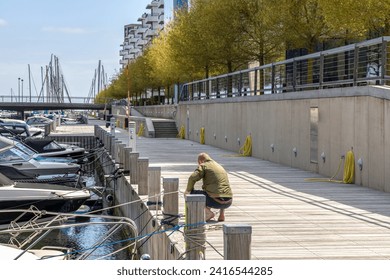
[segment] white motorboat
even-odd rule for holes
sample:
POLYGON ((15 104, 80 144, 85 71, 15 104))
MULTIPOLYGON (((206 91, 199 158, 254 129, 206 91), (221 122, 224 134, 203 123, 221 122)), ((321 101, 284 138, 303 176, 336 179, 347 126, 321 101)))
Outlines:
MULTIPOLYGON (((9 244, 21 250, 5 257, 9 259, 17 259, 24 260, 19 255, 15 258, 15 256, 19 251, 24 253, 38 251, 39 255, 44 255, 46 260, 49 257, 60 257, 57 252, 52 253, 46 249, 53 248, 64 252, 68 259, 76 260, 113 259, 112 255, 120 255, 127 254, 131 251, 131 258, 136 256, 138 237, 139 232, 136 223, 129 218, 109 215, 88 213, 84 214, 74 213, 41 212, 36 210, 29 209, 24 211, 15 209, 16 213, 29 214, 33 218, 22 223, 18 221, 13 222, 6 228, 0 229, 0 236, 3 243, 9 244), (49 218, 39 220, 36 218, 44 214, 49 218), (74 242, 75 238, 82 240, 82 242, 74 242), (123 234, 126 234, 129 238, 123 239, 123 234), (98 228, 100 233, 93 232, 98 228), (112 248, 108 250, 104 249, 107 246, 112 248), (115 250, 113 253, 111 249, 115 250)), ((37 259, 39 258, 28 254, 29 259, 37 259)), ((0 216, 5 211, 0 209, 0 216)), ((0 261, 2 248, 0 246, 0 261)), ((8 211, 5 213, 10 213, 13 211, 8 211)))
POLYGON ((2 136, 0 136, 0 166, 8 167, 12 167, 29 176, 35 177, 43 175, 73 174, 76 174, 80 169, 80 165, 69 161, 69 159, 63 159, 63 160, 56 158, 41 160, 37 154, 26 146, 19 142, 2 136))
POLYGON ((83 157, 86 153, 85 149, 76 145, 71 144, 59 143, 52 139, 42 138, 27 138, 22 142, 29 147, 34 151, 40 156, 47 157, 60 157, 78 159, 83 157))
POLYGON ((66 248, 48 247, 43 247, 39 249, 33 249, 27 250, 19 249, 18 247, 8 244, 0 244, 0 261, 17 260, 67 260, 69 256, 66 252, 66 248))
POLYGON ((36 127, 32 127, 30 126, 24 121, 16 119, 10 119, 0 118, 0 135, 7 137, 16 137, 20 139, 24 139, 30 137, 43 137, 45 133, 44 129, 43 129, 36 127))
POLYGON ((11 211, 15 209, 28 209, 32 207, 35 209, 56 212, 67 213, 76 211, 91 195, 89 191, 85 189, 78 189, 62 185, 53 184, 31 183, 22 183, 12 181, 2 174, 0 174, 0 209, 5 211, 0 213, 0 224, 6 224, 16 220, 25 220, 30 218, 29 214, 21 217, 19 213, 11 211), (11 212, 7 212, 8 209, 11 212))

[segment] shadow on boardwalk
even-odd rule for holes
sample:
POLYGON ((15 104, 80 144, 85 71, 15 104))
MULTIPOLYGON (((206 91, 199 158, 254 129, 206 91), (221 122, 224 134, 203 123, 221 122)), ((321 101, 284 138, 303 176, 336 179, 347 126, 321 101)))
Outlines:
MULTIPOLYGON (((179 188, 182 193, 185 189, 188 177, 196 167, 196 159, 199 152, 206 152, 225 167, 228 172, 234 195, 233 205, 226 212, 226 223, 252 225, 252 259, 390 259, 390 194, 359 186, 324 182, 309 182, 308 178, 320 178, 318 174, 300 170, 250 157, 240 157, 232 152, 186 140, 167 138, 137 138, 137 150, 141 157, 148 157, 150 166, 160 166, 162 177, 172 177, 179 178, 179 188)), ((206 225, 208 244, 206 254, 206 259, 223 259, 223 244, 222 223, 213 222, 206 225)), ((125 144, 128 139, 128 135, 125 130, 117 129, 116 137, 125 144)), ((180 212, 184 214, 184 198, 180 195, 180 212)))

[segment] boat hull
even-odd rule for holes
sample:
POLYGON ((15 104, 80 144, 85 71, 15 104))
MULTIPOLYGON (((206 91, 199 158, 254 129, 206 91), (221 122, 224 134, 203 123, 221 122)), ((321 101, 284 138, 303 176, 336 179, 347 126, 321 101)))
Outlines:
POLYGON ((12 221, 25 221, 32 218, 32 214, 15 211, 16 210, 32 209, 37 210, 37 215, 42 215, 41 211, 68 213, 76 211, 86 200, 90 198, 90 192, 84 189, 82 190, 60 185, 50 184, 24 183, 13 183, 15 184, 0 187, 0 214, 0 224, 10 223, 12 221))
MULTIPOLYGON (((73 212, 80 208, 80 206, 86 201, 86 197, 82 199, 70 199, 66 200, 62 199, 55 199, 38 201, 34 200, 27 200, 23 201, 17 200, 4 202, 0 202, 0 209, 5 209, 9 210, 14 209, 28 209, 32 206, 38 210, 42 211, 43 210, 53 212, 68 213, 73 212)), ((22 214, 20 213, 14 213, 11 211, 9 212, 0 213, 0 224, 7 224, 11 222, 11 221, 22 222, 33 218, 33 214, 29 213, 22 214)), ((43 215, 38 217, 43 219, 47 215, 43 215)))

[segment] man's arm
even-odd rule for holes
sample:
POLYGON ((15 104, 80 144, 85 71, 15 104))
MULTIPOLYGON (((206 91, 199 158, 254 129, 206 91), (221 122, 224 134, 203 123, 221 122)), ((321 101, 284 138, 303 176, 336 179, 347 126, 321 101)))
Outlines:
POLYGON ((202 179, 204 175, 204 171, 201 165, 199 165, 196 170, 192 173, 188 180, 186 191, 186 193, 190 193, 194 188, 195 183, 201 179, 202 179))

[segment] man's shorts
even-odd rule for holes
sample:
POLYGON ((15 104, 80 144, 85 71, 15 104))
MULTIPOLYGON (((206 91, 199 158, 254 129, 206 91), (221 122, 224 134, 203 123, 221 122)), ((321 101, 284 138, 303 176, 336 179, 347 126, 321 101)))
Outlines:
POLYGON ((201 194, 205 195, 206 199, 206 207, 218 209, 225 209, 231 206, 232 202, 232 198, 211 198, 205 191, 201 190, 193 190, 192 189, 191 194, 201 194), (219 200, 220 202, 217 201, 219 200))

